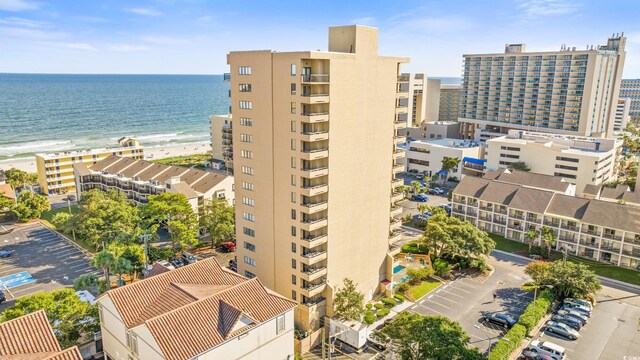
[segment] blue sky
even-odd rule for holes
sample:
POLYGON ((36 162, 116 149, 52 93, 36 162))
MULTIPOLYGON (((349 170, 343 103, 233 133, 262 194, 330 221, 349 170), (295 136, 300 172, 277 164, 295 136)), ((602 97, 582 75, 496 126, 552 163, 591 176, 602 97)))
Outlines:
POLYGON ((624 77, 640 77, 640 1, 634 0, 501 0, 384 1, 380 0, 356 1, 259 1, 149 0, 131 1, 109 0, 0 0, 0 72, 77 73, 131 73, 216 74, 227 72, 226 55, 231 50, 271 49, 281 51, 327 49, 327 27, 334 25, 362 24, 380 28, 380 53, 384 55, 410 56, 411 62, 402 69, 413 72, 424 72, 431 76, 460 76, 462 53, 502 52, 506 43, 526 43, 528 50, 555 50, 564 44, 582 49, 588 44, 603 44, 613 32, 624 32, 628 37, 624 77))

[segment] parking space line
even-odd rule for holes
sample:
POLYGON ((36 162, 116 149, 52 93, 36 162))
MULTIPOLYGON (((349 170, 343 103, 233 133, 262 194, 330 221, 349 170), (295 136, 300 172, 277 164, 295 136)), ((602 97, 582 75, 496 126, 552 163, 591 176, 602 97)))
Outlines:
MULTIPOLYGON (((433 300, 428 300, 431 302, 442 307, 449 309, 451 309, 451 308, 445 305, 439 303, 433 300)), ((420 305, 423 306, 425 305, 420 305)))
POLYGON ((445 290, 444 289, 442 290, 441 291, 454 296, 464 299, 465 298, 464 296, 453 293, 451 291, 445 290))
POLYGON ((477 287, 475 286, 470 285, 458 280, 458 281, 453 282, 453 283, 463 285, 469 287, 473 289, 477 289, 477 287))
POLYGON ((460 288, 452 287, 450 287, 454 290, 456 290, 464 292, 468 294, 471 294, 471 292, 460 288))

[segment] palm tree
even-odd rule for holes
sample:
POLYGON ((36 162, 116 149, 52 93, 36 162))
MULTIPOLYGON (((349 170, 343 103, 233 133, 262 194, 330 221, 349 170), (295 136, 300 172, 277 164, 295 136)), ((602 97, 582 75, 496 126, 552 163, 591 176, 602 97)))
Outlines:
POLYGON ((122 275, 125 274, 129 274, 133 271, 133 267, 131 263, 128 259, 121 257, 120 257, 114 262, 113 266, 113 270, 118 276, 118 284, 122 283, 122 275))
POLYGON ((548 256, 550 256, 551 248, 555 245, 556 239, 552 229, 546 226, 543 226, 541 230, 541 238, 543 242, 547 247, 548 251, 548 256))
POLYGON ((403 185, 401 188, 403 193, 405 196, 405 197, 409 197, 409 195, 412 191, 413 188, 412 187, 407 185, 403 185))
POLYGON ((460 159, 456 157, 443 157, 442 162, 442 170, 448 173, 446 174, 448 175, 443 175, 443 186, 445 182, 449 173, 453 170, 457 170, 460 162, 460 159))
POLYGON ((528 243, 529 247, 528 253, 529 252, 530 254, 533 242, 538 238, 538 234, 537 232, 533 230, 529 230, 529 231, 525 233, 524 238, 527 243, 528 243))
POLYGON ((424 218, 424 214, 427 212, 428 208, 429 207, 425 204, 420 204, 417 206, 417 210, 420 211, 421 217, 422 218, 424 218))
POLYGON ((110 288, 110 282, 109 275, 110 269, 114 266, 115 260, 114 256, 106 250, 103 250, 95 254, 92 264, 96 267, 102 270, 106 280, 107 290, 111 289, 110 288))
POLYGON ((417 195, 419 192, 421 188, 421 183, 418 181, 415 180, 411 182, 411 186, 413 190, 414 195, 417 195))
POLYGON ((29 183, 30 187, 30 189, 33 193, 33 189, 34 185, 38 183, 38 173, 32 173, 27 175, 27 183, 29 183))

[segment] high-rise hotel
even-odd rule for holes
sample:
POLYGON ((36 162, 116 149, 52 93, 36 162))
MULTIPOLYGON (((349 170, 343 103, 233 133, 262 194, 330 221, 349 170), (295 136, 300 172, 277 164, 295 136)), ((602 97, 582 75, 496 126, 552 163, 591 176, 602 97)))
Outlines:
POLYGON ((560 51, 542 52, 525 52, 525 44, 506 44, 505 53, 489 54, 472 54, 464 55, 463 87, 459 114, 462 136, 482 141, 495 136, 504 135, 509 129, 518 129, 581 136, 608 136, 613 130, 613 124, 625 57, 625 47, 626 37, 615 33, 605 45, 589 46, 584 50, 563 46, 560 51))
POLYGON ((328 51, 275 52, 271 51, 231 51, 227 59, 231 72, 231 98, 234 127, 233 135, 236 202, 238 273, 249 277, 258 276, 262 284, 299 303, 295 314, 297 326, 304 331, 317 329, 324 315, 331 315, 332 297, 345 278, 351 278, 368 299, 383 288, 391 276, 390 247, 401 236, 395 231, 401 224, 398 217, 402 210, 395 203, 402 200, 402 194, 393 191, 404 183, 394 175, 403 168, 395 162, 404 153, 395 149, 395 145, 406 140, 395 132, 406 124, 398 118, 406 119, 409 77, 401 76, 400 64, 408 62, 409 58, 378 56, 378 29, 362 26, 330 27, 328 51))

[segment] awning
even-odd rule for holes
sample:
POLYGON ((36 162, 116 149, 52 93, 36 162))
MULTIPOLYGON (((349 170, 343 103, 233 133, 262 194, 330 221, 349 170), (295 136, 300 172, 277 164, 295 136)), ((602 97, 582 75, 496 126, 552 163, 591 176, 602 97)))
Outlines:
POLYGON ((487 160, 485 159, 480 159, 469 157, 464 157, 463 159, 463 163, 469 163, 479 165, 483 165, 485 164, 487 160))
POLYGON ((439 175, 447 175, 448 173, 448 172, 444 170, 441 170, 436 173, 439 175))

